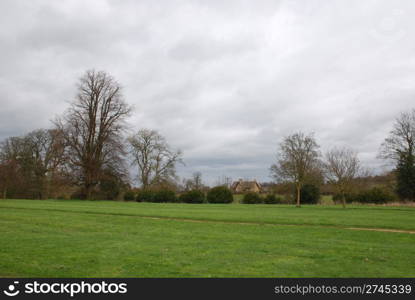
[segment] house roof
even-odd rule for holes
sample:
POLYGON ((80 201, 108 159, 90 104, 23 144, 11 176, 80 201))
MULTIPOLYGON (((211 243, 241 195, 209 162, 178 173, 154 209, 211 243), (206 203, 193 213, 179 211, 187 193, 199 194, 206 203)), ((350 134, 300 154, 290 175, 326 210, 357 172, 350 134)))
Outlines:
POLYGON ((239 188, 243 190, 249 190, 256 187, 254 186, 257 186, 260 190, 261 188, 261 186, 256 180, 252 181, 246 181, 241 180, 234 182, 231 187, 234 191, 235 190, 238 188, 239 188))

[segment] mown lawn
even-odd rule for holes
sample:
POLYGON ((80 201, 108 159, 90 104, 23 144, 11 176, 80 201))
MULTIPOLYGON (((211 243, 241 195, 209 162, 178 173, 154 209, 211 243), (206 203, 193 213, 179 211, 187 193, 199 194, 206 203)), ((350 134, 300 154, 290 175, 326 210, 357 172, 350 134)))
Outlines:
POLYGON ((405 207, 352 207, 345 209, 332 206, 305 206, 299 209, 291 206, 271 205, 213 205, 169 204, 72 201, 0 200, 0 277, 415 277, 415 234, 394 232, 363 231, 347 229, 352 227, 397 229, 415 231, 415 208, 405 207))

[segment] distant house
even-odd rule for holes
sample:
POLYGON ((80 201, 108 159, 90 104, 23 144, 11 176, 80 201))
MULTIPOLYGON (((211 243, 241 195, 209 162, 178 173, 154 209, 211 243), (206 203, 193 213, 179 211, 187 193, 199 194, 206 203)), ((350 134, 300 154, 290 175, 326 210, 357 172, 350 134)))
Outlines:
POLYGON ((245 181, 241 179, 239 179, 239 180, 233 183, 231 187, 231 188, 233 192, 238 194, 241 193, 245 193, 250 192, 259 193, 262 191, 262 187, 261 186, 256 180, 252 181, 245 181))

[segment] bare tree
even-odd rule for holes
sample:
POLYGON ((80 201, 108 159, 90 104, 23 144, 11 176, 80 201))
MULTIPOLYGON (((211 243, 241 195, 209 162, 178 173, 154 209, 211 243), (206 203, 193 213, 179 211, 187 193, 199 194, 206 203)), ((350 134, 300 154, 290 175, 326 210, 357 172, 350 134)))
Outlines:
POLYGON ((404 112, 396 119, 392 130, 389 135, 382 144, 379 157, 386 159, 391 159, 395 161, 399 161, 402 156, 411 155, 411 156, 415 155, 415 108, 410 112, 404 112))
POLYGON ((328 151, 325 155, 325 160, 323 164, 324 168, 324 173, 328 181, 336 187, 338 192, 341 196, 343 208, 347 207, 345 197, 346 192, 350 191, 353 181, 359 174, 361 170, 360 162, 357 156, 357 153, 350 149, 346 148, 335 148, 328 151))
POLYGON ((192 175, 193 189, 197 190, 201 190, 203 188, 202 177, 202 173, 200 172, 194 172, 192 175))
POLYGON ((283 141, 280 143, 279 150, 277 157, 277 163, 272 165, 270 169, 271 175, 279 182, 290 181, 294 183, 296 188, 296 203, 297 207, 300 207, 301 189, 310 174, 314 173, 319 166, 319 155, 318 146, 312 134, 306 136, 303 132, 299 132, 292 135, 285 137, 283 141))
POLYGON ((175 180, 176 178, 176 164, 182 161, 182 154, 180 150, 174 152, 167 143, 164 137, 154 130, 142 129, 127 139, 130 146, 130 152, 133 158, 133 162, 138 166, 138 178, 144 189, 156 185, 175 180))
POLYGON ((3 191, 4 197, 7 192, 7 187, 12 185, 22 190, 17 194, 32 194, 32 197, 43 199, 48 198, 51 182, 55 173, 58 169, 63 164, 64 152, 65 147, 62 135, 58 130, 52 130, 40 129, 31 132, 25 136, 8 138, 1 144, 0 155, 0 161, 2 172, 2 177, 4 177, 3 186, 3 191))
POLYGON ((22 153, 22 149, 24 144, 22 138, 18 137, 10 137, 0 143, 0 184, 2 189, 3 199, 5 199, 11 186, 18 184, 22 181, 22 169, 19 162, 22 153))
POLYGON ((43 199, 47 199, 49 195, 51 182, 55 173, 64 162, 65 144, 62 132, 56 129, 44 130, 46 129, 40 129, 32 132, 25 136, 25 141, 27 145, 28 152, 32 159, 33 174, 39 191, 39 198, 43 199))
POLYGON ((415 198, 415 108, 410 112, 404 112, 396 119, 392 130, 381 146, 379 157, 386 159, 391 160, 395 163, 396 169, 395 168, 396 180, 396 191, 401 199, 414 200, 415 198))
POLYGON ((215 183, 216 186, 225 186, 229 188, 231 187, 232 183, 232 178, 228 176, 224 175, 218 177, 215 183))
POLYGON ((201 190, 205 187, 204 186, 202 182, 202 173, 200 172, 195 172, 192 174, 192 178, 183 180, 184 189, 188 191, 191 190, 201 190))
POLYGON ((62 118, 56 122, 60 130, 64 133, 64 137, 67 145, 67 151, 69 162, 80 184, 84 187, 86 198, 91 199, 93 189, 98 183, 105 167, 118 168, 122 165, 123 146, 122 139, 122 135, 125 129, 124 119, 130 114, 131 109, 123 99, 120 85, 109 75, 102 71, 98 71, 91 70, 86 72, 84 76, 80 78, 77 97, 73 102, 62 118))

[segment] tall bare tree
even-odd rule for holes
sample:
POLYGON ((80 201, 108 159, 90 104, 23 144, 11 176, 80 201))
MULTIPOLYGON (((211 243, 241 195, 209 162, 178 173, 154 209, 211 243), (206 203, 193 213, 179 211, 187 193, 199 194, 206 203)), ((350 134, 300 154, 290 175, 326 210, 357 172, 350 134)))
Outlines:
POLYGON ((319 167, 319 158, 320 154, 318 150, 319 147, 315 140, 313 134, 307 135, 301 132, 298 132, 284 138, 280 144, 277 156, 277 163, 272 165, 270 169, 271 175, 279 182, 289 181, 293 182, 296 188, 296 203, 297 207, 300 207, 301 189, 308 177, 316 171, 319 167))
POLYGON ((415 108, 411 111, 402 113, 396 120, 390 133, 381 146, 380 153, 380 157, 386 159, 393 161, 395 164, 396 168, 395 172, 397 181, 396 190, 397 194, 403 199, 411 200, 415 200, 415 108))
POLYGON ((357 156, 357 153, 350 149, 346 148, 335 148, 328 151, 325 155, 325 160, 323 164, 324 169, 324 173, 328 181, 336 187, 338 192, 341 196, 343 208, 347 207, 346 206, 346 201, 345 197, 346 193, 350 191, 353 181, 359 174, 361 170, 360 162, 357 156))
POLYGON ((122 165, 122 158, 123 150, 122 135, 125 129, 125 118, 129 115, 131 108, 123 99, 120 85, 116 82, 112 76, 102 71, 97 71, 91 70, 86 72, 84 76, 80 78, 77 97, 73 102, 62 118, 57 121, 58 128, 64 133, 64 137, 67 145, 67 151, 69 162, 75 174, 85 191, 86 198, 91 199, 93 190, 99 182, 105 168, 109 166, 113 168, 117 168, 122 165))
POLYGON ((392 129, 389 135, 381 145, 380 154, 381 158, 394 160, 396 162, 404 155, 415 155, 415 108, 410 112, 404 112, 396 119, 392 129))
POLYGON ((130 152, 133 158, 134 163, 138 166, 138 177, 143 189, 145 189, 152 186, 171 181, 176 179, 176 164, 182 162, 182 154, 180 150, 176 151, 172 150, 164 138, 156 130, 142 129, 135 134, 129 137, 128 140, 130 147, 130 152))

